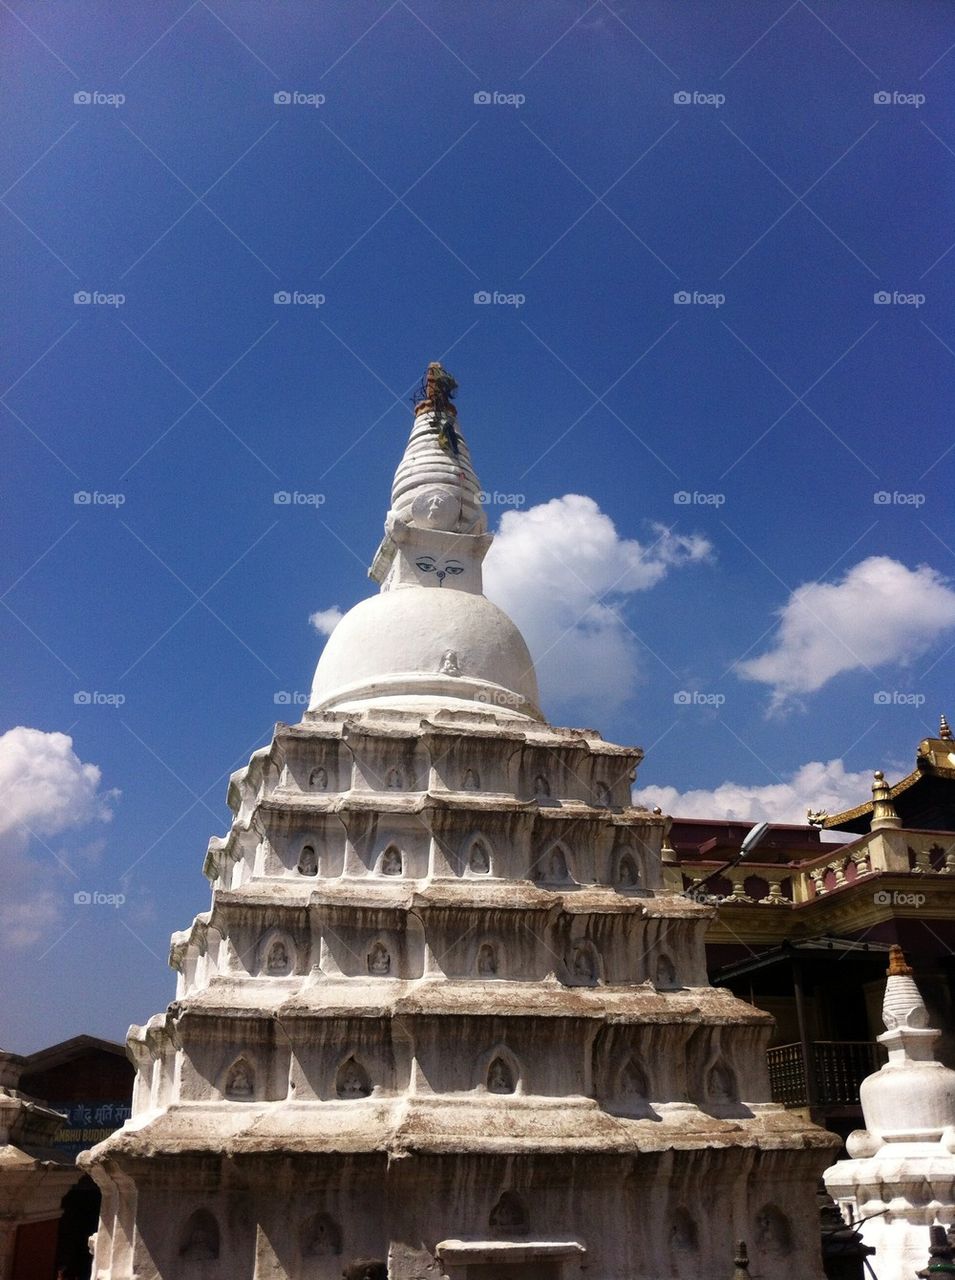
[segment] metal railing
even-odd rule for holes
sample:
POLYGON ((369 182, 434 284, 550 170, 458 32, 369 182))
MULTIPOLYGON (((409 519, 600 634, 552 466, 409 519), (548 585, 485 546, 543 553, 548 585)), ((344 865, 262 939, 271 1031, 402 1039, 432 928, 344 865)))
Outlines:
POLYGON ((773 1100, 788 1106, 827 1105, 859 1105, 859 1086, 864 1078, 882 1065, 881 1049, 876 1043, 868 1041, 853 1042, 815 1041, 808 1046, 811 1079, 807 1079, 807 1065, 804 1059, 802 1045, 798 1043, 776 1046, 766 1051, 773 1100))

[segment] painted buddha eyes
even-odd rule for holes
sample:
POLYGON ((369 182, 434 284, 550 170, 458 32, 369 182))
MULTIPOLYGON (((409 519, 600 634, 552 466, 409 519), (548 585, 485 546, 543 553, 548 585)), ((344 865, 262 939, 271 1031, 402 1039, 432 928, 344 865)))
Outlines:
POLYGON ((464 566, 456 560, 449 560, 440 565, 431 556, 422 556, 415 561, 416 566, 422 573, 435 573, 441 586, 446 576, 455 576, 464 573, 464 566))

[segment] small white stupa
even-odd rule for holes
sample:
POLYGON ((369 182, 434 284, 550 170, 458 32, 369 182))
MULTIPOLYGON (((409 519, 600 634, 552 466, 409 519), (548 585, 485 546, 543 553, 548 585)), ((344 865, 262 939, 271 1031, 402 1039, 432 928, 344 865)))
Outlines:
POLYGON ((886 1030, 878 1039, 888 1050, 889 1062, 862 1082, 860 1096, 866 1127, 851 1134, 846 1145, 851 1159, 839 1162, 824 1173, 826 1187, 848 1222, 856 1224, 865 1243, 876 1250, 871 1263, 880 1280, 910 1280, 929 1259, 931 1225, 952 1225, 955 1213, 955 1073, 935 1059, 934 1046, 941 1032, 928 1026, 928 1012, 899 946, 892 947, 882 1014, 886 1030))

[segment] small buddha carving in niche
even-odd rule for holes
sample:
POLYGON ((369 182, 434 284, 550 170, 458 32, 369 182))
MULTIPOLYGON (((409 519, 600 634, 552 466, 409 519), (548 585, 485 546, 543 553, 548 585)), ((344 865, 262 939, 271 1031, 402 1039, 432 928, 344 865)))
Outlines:
POLYGON ((468 867, 472 874, 480 874, 482 875, 490 873, 490 863, 486 848, 481 841, 475 841, 471 848, 469 858, 468 867))
POLYGON ((670 957, 664 954, 658 958, 656 969, 656 986, 663 988, 671 988, 677 986, 677 976, 675 967, 670 957))
POLYGON ((367 1075, 363 1069, 354 1058, 349 1058, 340 1069, 336 1083, 338 1096, 345 1099, 350 1099, 369 1096, 371 1088, 367 1075))
POLYGON ((545 878, 556 883, 564 882, 569 878, 566 859, 560 848, 554 848, 549 854, 546 865, 545 878))
POLYGON ((334 1256, 341 1253, 341 1233, 335 1222, 325 1214, 318 1214, 306 1224, 303 1234, 303 1256, 308 1257, 334 1256))
POLYGON ((326 790, 328 785, 327 772, 324 767, 319 766, 311 771, 309 778, 309 785, 311 789, 318 790, 326 790))
POLYGON ((317 859, 314 847, 310 845, 306 845, 302 849, 297 869, 300 874, 307 876, 316 876, 318 873, 318 866, 317 859))
POLYGON ((188 1261, 206 1261, 217 1260, 220 1255, 219 1228, 216 1220, 209 1211, 200 1209, 195 1212, 187 1222, 179 1252, 181 1258, 188 1261))
POLYGON ((391 970, 391 960, 390 953, 382 942, 376 941, 368 954, 368 972, 373 975, 380 976, 388 975, 391 970))
POLYGON ((575 978, 585 982, 593 982, 596 977, 596 966, 593 953, 589 946, 580 946, 574 949, 572 969, 575 978))
POLYGON ((484 976, 496 976, 498 969, 497 958, 493 946, 487 943, 483 943, 479 949, 477 960, 477 970, 479 975, 484 976))
POLYGON ((226 1095, 231 1099, 240 1100, 253 1097, 253 1081, 251 1069, 245 1061, 241 1059, 234 1064, 229 1073, 226 1086, 226 1095))
POLYGON ((488 1091, 500 1094, 509 1094, 515 1091, 513 1074, 509 1066, 501 1057, 494 1059, 488 1071, 487 1084, 488 1091))
POLYGON ((269 974, 280 975, 288 974, 290 967, 288 949, 282 940, 278 939, 270 946, 267 958, 266 969, 269 974))
POLYGON ((527 1214, 518 1198, 510 1192, 504 1192, 501 1196, 489 1215, 489 1224, 492 1228, 503 1229, 524 1229, 527 1225, 527 1214))
POLYGON ((400 876, 402 873, 402 860, 401 853, 393 846, 389 846, 385 851, 382 857, 381 866, 381 871, 383 875, 400 876))
POLYGON ((465 771, 463 782, 463 789, 470 790, 478 790, 480 787, 480 779, 476 770, 469 768, 465 771))
POLYGON ((622 857, 619 862, 617 879, 619 884, 623 887, 635 887, 639 882, 639 878, 636 866, 632 857, 628 854, 622 857))
POLYGON ((718 1062, 710 1069, 708 1080, 708 1093, 711 1100, 715 1102, 732 1102, 735 1098, 735 1084, 732 1072, 725 1064, 718 1062))
POLYGON ((400 771, 396 767, 392 767, 387 771, 385 783, 387 789, 402 789, 403 785, 400 771))

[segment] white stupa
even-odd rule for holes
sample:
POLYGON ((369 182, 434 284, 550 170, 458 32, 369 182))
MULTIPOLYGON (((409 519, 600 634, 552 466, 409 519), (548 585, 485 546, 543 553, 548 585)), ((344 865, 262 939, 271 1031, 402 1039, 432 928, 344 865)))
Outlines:
POLYGON ((853 1132, 846 1143, 851 1159, 839 1162, 825 1172, 826 1187, 849 1223, 857 1224, 864 1243, 875 1249, 872 1266, 880 1280, 910 1280, 929 1261, 930 1226, 955 1224, 955 1073, 934 1058, 934 1047, 941 1031, 929 1027, 925 1005, 899 947, 892 947, 883 1007, 884 1033, 877 1038, 888 1050, 888 1063, 864 1080, 859 1091, 866 1129, 853 1132))
POLYGON ((747 1240, 755 1274, 782 1280, 822 1280, 815 1184, 835 1140, 771 1101, 764 1053, 771 1019, 707 981, 703 937, 713 909, 662 890, 661 845, 667 818, 632 805, 631 786, 642 751, 606 743, 594 730, 554 728, 543 719, 532 661, 516 626, 482 594, 481 564, 490 543, 471 460, 450 400, 454 380, 435 364, 395 481, 384 540, 370 570, 382 591, 350 610, 327 641, 302 723, 276 726, 274 740, 231 779, 232 831, 210 843, 205 869, 213 887, 212 907, 173 940, 171 962, 180 975, 175 1003, 128 1036, 138 1075, 131 1121, 83 1159, 105 1192, 94 1269, 104 1280, 522 1280, 654 1280, 729 1276, 737 1240, 747 1240))

